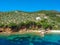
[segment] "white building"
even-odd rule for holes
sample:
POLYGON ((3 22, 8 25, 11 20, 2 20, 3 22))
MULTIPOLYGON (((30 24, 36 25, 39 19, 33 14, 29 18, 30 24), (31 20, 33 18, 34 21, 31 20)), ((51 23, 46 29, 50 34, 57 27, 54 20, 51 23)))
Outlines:
POLYGON ((41 17, 36 17, 36 20, 41 20, 41 17))

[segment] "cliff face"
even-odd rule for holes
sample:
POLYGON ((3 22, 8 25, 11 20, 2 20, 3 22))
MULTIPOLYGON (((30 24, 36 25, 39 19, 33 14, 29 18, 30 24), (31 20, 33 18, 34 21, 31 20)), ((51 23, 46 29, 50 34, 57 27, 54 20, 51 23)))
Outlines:
POLYGON ((5 24, 6 25, 12 22, 17 24, 21 22, 30 21, 37 21, 36 18, 39 17, 42 19, 47 18, 48 21, 51 22, 55 23, 57 25, 54 25, 60 29, 59 26, 60 28, 60 12, 54 11, 47 11, 43 10, 43 11, 32 12, 28 12, 18 11, 4 12, 0 12, 0 24, 5 24))

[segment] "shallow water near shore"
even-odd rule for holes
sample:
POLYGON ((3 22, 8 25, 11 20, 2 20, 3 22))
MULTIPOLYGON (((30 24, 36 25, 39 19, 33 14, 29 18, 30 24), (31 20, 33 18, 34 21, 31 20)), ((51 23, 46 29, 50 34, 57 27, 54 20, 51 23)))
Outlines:
POLYGON ((60 34, 57 34, 54 33, 50 34, 45 34, 45 36, 43 37, 39 35, 29 34, 19 34, 21 35, 17 34, 13 34, 8 36, 0 36, 0 45, 60 45, 60 34))

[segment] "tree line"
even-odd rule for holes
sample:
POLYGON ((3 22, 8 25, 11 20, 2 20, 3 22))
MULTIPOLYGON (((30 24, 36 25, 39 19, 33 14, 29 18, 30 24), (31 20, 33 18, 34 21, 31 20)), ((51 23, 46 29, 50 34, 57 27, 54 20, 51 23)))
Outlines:
POLYGON ((42 21, 27 21, 21 22, 18 24, 17 24, 13 22, 10 23, 6 25, 4 24, 0 24, 0 28, 10 28, 11 30, 12 31, 17 32, 24 29, 29 30, 33 29, 31 30, 37 30, 41 28, 45 30, 49 29, 52 30, 54 25, 54 24, 49 22, 45 20, 40 20, 42 21))

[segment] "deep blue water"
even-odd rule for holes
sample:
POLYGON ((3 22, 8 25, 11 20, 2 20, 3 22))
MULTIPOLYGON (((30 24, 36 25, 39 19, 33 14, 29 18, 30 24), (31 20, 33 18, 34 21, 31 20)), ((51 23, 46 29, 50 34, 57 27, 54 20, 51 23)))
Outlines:
POLYGON ((1 38, 3 37, 0 37, 0 45, 60 45, 60 34, 46 34, 44 35, 46 36, 42 37, 35 35, 27 35, 23 36, 19 35, 11 35, 7 37, 3 38, 5 37, 1 38))

